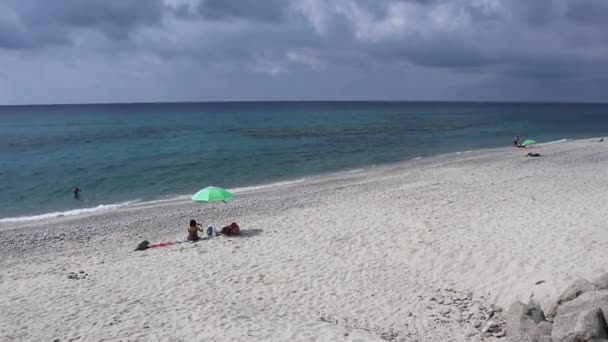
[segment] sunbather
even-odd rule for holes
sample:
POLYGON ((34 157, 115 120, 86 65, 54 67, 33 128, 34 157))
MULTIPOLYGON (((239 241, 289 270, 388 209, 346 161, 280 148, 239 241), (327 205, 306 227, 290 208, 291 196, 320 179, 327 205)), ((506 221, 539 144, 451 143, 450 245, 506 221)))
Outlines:
POLYGON ((188 235, 187 239, 190 241, 197 241, 201 239, 198 234, 199 230, 200 232, 204 232, 201 225, 196 222, 196 220, 192 219, 191 221, 190 219, 190 224, 188 230, 188 235))

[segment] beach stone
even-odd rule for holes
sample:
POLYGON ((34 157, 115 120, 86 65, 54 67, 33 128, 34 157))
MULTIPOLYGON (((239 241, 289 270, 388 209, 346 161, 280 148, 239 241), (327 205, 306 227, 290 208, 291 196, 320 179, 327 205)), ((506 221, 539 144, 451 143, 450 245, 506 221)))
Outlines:
POLYGON ((466 335, 467 337, 471 337, 477 335, 478 333, 479 332, 475 329, 470 328, 470 329, 467 330, 466 335))
POLYGON ((520 302, 516 302, 511 305, 507 311, 506 322, 506 328, 509 334, 508 337, 508 341, 517 342, 519 341, 524 342, 538 342, 539 329, 537 325, 542 322, 544 317, 541 310, 536 306, 530 306, 520 302))
POLYGON ((554 342, 573 342, 588 341, 608 338, 606 330, 606 322, 601 309, 595 308, 582 311, 563 312, 560 307, 558 315, 555 318, 551 334, 551 337, 554 342))
POLYGON ((554 321, 551 335, 554 340, 558 342, 577 341, 587 341, 594 339, 608 338, 608 330, 606 324, 605 313, 608 313, 608 290, 595 291, 583 293, 575 299, 559 305, 554 321))
POLYGON ((566 302, 570 301, 576 298, 582 294, 586 292, 593 291, 597 290, 597 287, 589 281, 585 279, 578 279, 571 285, 558 297, 558 301, 560 304, 566 302))
POLYGON ((608 273, 605 274, 594 279, 590 282, 599 290, 608 290, 608 273))
POLYGON ((495 321, 494 321, 491 320, 487 321, 481 331, 482 333, 491 332, 489 333, 493 332, 493 329, 499 326, 498 325, 495 321))
POLYGON ((442 313, 440 314, 446 315, 450 313, 451 312, 451 308, 447 307, 443 307, 445 308, 442 308, 440 312, 442 313))
POLYGON ((528 306, 528 310, 527 315, 531 317, 532 320, 536 323, 540 323, 544 321, 545 321, 545 316, 541 308, 538 304, 534 303, 529 303, 528 306))
POLYGON ((472 322, 472 326, 475 328, 480 328, 482 324, 480 320, 475 320, 472 322))
POLYGON ((583 279, 578 279, 572 284, 558 297, 557 301, 550 305, 546 313, 547 321, 553 321, 559 307, 562 304, 573 300, 584 293, 592 291, 596 291, 598 288, 593 284, 587 280, 583 279))
POLYGON ((500 331, 492 334, 494 337, 502 338, 502 337, 506 336, 506 332, 503 330, 500 331))
POLYGON ((552 342, 551 333, 553 324, 548 322, 544 321, 546 322, 540 322, 537 326, 534 335, 538 342, 552 342))

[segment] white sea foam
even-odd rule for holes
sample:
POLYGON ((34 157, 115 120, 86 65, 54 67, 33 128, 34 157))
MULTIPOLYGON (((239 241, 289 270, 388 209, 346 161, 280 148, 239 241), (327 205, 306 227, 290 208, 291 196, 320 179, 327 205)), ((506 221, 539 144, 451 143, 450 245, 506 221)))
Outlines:
POLYGON ((411 160, 419 160, 423 158, 419 156, 419 157, 412 158, 411 160))
POLYGON ((290 181, 284 181, 266 184, 260 185, 243 187, 237 188, 229 189, 230 192, 239 193, 256 190, 271 188, 280 186, 291 185, 300 183, 304 182, 307 178, 301 178, 303 179, 299 179, 290 181))
POLYGON ((572 140, 570 139, 559 139, 561 140, 557 140, 543 143, 537 145, 546 145, 559 143, 563 143, 572 140))
POLYGON ((349 174, 358 173, 364 171, 364 169, 352 169, 354 170, 350 170, 343 172, 349 174))
POLYGON ((122 207, 139 202, 139 200, 130 201, 122 202, 114 204, 104 204, 89 208, 75 209, 66 211, 58 212, 54 212, 43 214, 28 216, 15 217, 1 218, 0 223, 11 223, 20 222, 35 221, 44 219, 60 217, 77 215, 82 214, 99 212, 106 211, 122 207))

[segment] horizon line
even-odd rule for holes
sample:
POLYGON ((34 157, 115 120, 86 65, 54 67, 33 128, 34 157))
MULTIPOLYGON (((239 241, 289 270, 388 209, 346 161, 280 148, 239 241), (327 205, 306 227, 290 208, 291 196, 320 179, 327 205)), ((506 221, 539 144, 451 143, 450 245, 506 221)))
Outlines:
POLYGON ((343 99, 321 100, 323 99, 307 100, 288 99, 284 100, 196 100, 174 101, 139 101, 129 102, 125 101, 109 102, 80 102, 48 103, 16 104, 0 104, 0 107, 24 107, 47 106, 75 106, 98 105, 136 105, 167 104, 208 104, 259 103, 356 103, 474 103, 481 104, 485 103, 492 104, 608 104, 608 101, 568 101, 526 100, 401 100, 371 99, 353 100, 343 99))

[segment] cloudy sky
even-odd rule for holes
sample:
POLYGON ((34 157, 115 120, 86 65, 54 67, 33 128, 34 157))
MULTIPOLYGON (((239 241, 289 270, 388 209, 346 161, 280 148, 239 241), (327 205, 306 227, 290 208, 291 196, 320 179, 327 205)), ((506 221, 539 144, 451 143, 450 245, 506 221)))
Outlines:
POLYGON ((608 0, 1 0, 0 5, 0 104, 160 101, 363 99, 405 100, 608 101, 608 0))

